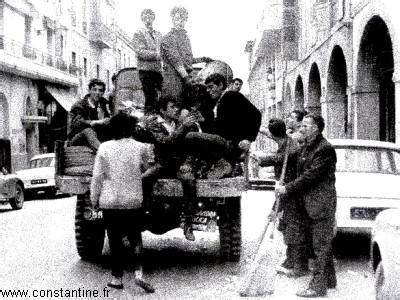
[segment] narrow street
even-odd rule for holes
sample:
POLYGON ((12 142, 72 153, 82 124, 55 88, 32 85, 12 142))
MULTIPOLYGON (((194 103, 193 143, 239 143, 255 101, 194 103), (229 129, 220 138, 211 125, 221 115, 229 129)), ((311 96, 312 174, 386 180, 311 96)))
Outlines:
MULTIPOLYGON (((74 229, 74 215, 75 197, 50 200, 36 200, 27 202, 21 211, 13 211, 6 206, 0 208, 1 243, 0 254, 3 259, 0 275, 0 291, 28 289, 30 298, 47 293, 53 293, 53 299, 57 299, 55 292, 64 293, 79 289, 83 292, 98 292, 98 297, 104 297, 103 292, 107 292, 106 283, 109 277, 108 248, 106 243, 104 250, 105 254, 102 262, 92 263, 80 260, 75 250, 74 229)), ((156 288, 156 294, 147 295, 134 285, 132 268, 124 276, 125 290, 110 290, 108 296, 115 299, 132 299, 138 297, 153 299, 193 299, 203 298, 226 299, 239 298, 236 292, 240 277, 249 266, 273 197, 272 192, 251 191, 244 194, 242 203, 243 221, 243 255, 240 264, 219 262, 219 242, 217 233, 195 232, 196 242, 192 243, 184 240, 181 230, 177 229, 161 236, 156 236, 148 232, 144 232, 145 260, 146 276, 156 288)), ((341 237, 335 247, 336 251, 338 276, 338 289, 329 291, 328 299, 373 299, 373 279, 368 260, 368 241, 364 239, 341 237)), ((296 290, 307 283, 309 276, 296 280, 278 276, 275 284, 276 292, 270 299, 298 299, 295 295, 296 290)))

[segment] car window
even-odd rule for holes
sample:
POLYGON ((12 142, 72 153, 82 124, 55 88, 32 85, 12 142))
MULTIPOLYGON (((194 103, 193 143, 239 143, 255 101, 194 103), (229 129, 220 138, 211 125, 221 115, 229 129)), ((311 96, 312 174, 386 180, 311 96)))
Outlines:
POLYGON ((54 166, 54 159, 51 157, 46 157, 48 158, 43 158, 31 160, 30 164, 30 168, 36 168, 49 167, 54 166))
POLYGON ((400 174, 400 153, 398 152, 387 149, 365 148, 343 148, 340 147, 336 148, 337 158, 337 171, 354 172, 381 173, 396 174, 400 174))

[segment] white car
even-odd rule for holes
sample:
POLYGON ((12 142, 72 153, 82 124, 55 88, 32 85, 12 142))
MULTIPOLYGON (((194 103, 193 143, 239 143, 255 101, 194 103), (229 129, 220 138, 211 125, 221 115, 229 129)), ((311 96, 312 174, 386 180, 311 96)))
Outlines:
POLYGON ((352 232, 370 234, 373 223, 378 213, 387 208, 400 208, 400 146, 393 143, 368 140, 335 139, 337 140, 330 140, 331 144, 335 147, 337 156, 336 185, 337 197, 337 226, 338 232, 352 232))
POLYGON ((55 157, 54 153, 47 153, 34 156, 30 161, 30 168, 22 170, 16 172, 17 176, 23 181, 25 190, 30 193, 35 193, 43 191, 50 197, 54 197, 56 195, 57 191, 55 183, 55 157))
POLYGON ((400 245, 400 209, 389 209, 379 213, 376 219, 372 230, 371 243, 371 262, 375 276, 375 283, 376 299, 400 299, 400 245))

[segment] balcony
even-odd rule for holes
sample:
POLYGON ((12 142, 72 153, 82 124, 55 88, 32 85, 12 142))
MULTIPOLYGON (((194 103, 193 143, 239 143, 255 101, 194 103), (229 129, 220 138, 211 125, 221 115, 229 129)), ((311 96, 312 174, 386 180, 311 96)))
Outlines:
POLYGON ((67 63, 60 57, 52 55, 48 53, 32 47, 30 45, 19 42, 12 39, 7 36, 0 35, 0 70, 6 72, 30 78, 41 79, 68 85, 69 86, 78 86, 78 80, 76 77, 77 71, 71 73, 69 72, 67 63))
POLYGON ((103 49, 107 48, 112 48, 115 43, 116 39, 116 35, 114 29, 113 31, 113 26, 109 27, 104 24, 101 22, 92 22, 90 23, 89 34, 89 38, 92 43, 96 44, 99 48, 103 49))

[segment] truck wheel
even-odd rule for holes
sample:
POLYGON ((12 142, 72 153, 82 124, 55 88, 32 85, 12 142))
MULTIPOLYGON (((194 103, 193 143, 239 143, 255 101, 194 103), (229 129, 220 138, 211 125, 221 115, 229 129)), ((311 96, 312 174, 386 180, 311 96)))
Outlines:
POLYGON ((16 184, 16 188, 15 197, 10 199, 10 201, 9 201, 11 206, 14 210, 18 210, 22 208, 24 203, 24 191, 21 185, 20 184, 16 184))
POLYGON ((218 210, 219 220, 220 249, 222 259, 226 261, 239 262, 241 254, 241 245, 242 241, 241 236, 241 213, 240 206, 241 197, 234 197, 225 199, 225 205, 221 205, 218 210))
POLYGON ((84 216, 85 209, 88 207, 90 201, 89 196, 89 192, 85 194, 77 195, 76 209, 75 220, 75 235, 77 251, 80 257, 84 260, 94 260, 101 256, 104 243, 105 234, 105 230, 104 225, 102 220, 94 220, 90 221, 85 219, 84 216))

